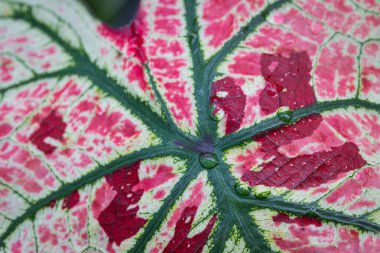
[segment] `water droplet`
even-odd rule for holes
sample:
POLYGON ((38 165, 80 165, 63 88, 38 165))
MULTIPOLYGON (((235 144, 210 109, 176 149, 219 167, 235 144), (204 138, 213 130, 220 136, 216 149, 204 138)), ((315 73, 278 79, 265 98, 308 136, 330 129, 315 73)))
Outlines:
POLYGON ((255 192, 255 194, 254 194, 257 199, 267 199, 270 195, 271 194, 270 191, 261 191, 259 192, 255 192))
POLYGON ((248 196, 250 193, 249 187, 247 185, 238 183, 235 183, 235 191, 238 195, 243 196, 248 196))
POLYGON ((287 123, 291 122, 293 115, 293 111, 289 110, 287 111, 282 111, 284 112, 279 111, 277 114, 277 117, 282 121, 286 123, 287 123))
POLYGON ((207 169, 211 169, 215 167, 220 163, 218 159, 216 154, 212 153, 201 153, 199 156, 199 161, 203 168, 207 169))

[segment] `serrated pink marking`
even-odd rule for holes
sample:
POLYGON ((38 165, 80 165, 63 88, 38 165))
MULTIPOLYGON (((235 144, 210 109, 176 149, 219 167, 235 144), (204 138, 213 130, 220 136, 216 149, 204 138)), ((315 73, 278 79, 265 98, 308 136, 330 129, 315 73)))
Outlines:
POLYGON ((380 57, 380 49, 378 43, 372 42, 364 45, 364 49, 365 55, 364 53, 361 60, 362 66, 362 73, 361 77, 362 85, 361 92, 366 96, 371 93, 375 95, 380 95, 380 66, 375 65, 377 59, 380 57))
POLYGON ((346 180, 342 185, 337 188, 330 194, 326 198, 326 202, 330 204, 334 204, 334 206, 338 206, 350 204, 355 204, 355 200, 362 195, 366 188, 380 189, 380 177, 373 168, 367 167, 356 174, 354 178, 346 180))
POLYGON ((13 129, 11 125, 7 123, 2 123, 4 124, 0 124, 0 138, 4 138, 10 134, 13 129))
POLYGON ((30 152, 15 145, 7 141, 6 141, 1 145, 0 152, 0 162, 2 169, 0 172, 0 178, 13 185, 17 185, 22 188, 29 193, 38 193, 42 191, 44 186, 45 189, 55 189, 57 181, 54 177, 45 166, 38 157, 33 156, 30 152), (11 166, 9 162, 13 162, 11 166))
POLYGON ((171 112, 175 118, 175 119, 182 120, 184 119, 187 120, 190 126, 193 126, 193 122, 191 120, 192 113, 191 110, 192 106, 191 105, 190 98, 185 96, 186 92, 186 83, 181 81, 175 81, 173 82, 168 82, 164 83, 164 88, 165 86, 166 91, 164 94, 168 101, 174 104, 170 109, 171 112))
POLYGON ((210 36, 212 38, 211 39, 208 44, 209 46, 216 47, 220 46, 227 38, 231 37, 231 36, 236 29, 235 20, 235 19, 234 15, 230 14, 223 20, 218 21, 211 24, 205 29, 206 36, 210 36))
POLYGON ((365 209, 371 209, 377 205, 377 202, 372 200, 373 201, 367 200, 360 200, 350 205, 348 209, 351 211, 359 210, 364 208, 365 209))
POLYGON ((315 85, 317 94, 321 97, 331 99, 344 98, 355 93, 357 84, 356 76, 358 75, 357 70, 358 66, 357 65, 356 58, 358 54, 358 46, 352 42, 341 39, 330 43, 324 48, 322 50, 317 67, 315 71, 315 85), (331 63, 334 62, 334 68, 331 70, 331 63))
POLYGON ((150 64, 152 68, 152 72, 157 75, 163 77, 171 79, 179 79, 181 71, 181 68, 186 67, 187 65, 186 61, 183 59, 172 59, 170 60, 163 57, 158 57, 151 59, 150 64))
POLYGON ((302 7, 304 11, 310 15, 324 21, 328 26, 336 31, 346 33, 361 19, 361 15, 355 13, 355 6, 347 1, 330 1, 327 3, 323 3, 319 1, 313 0, 300 0, 299 3, 302 7))
MULTIPOLYGON (((293 218, 285 219, 280 223, 279 221, 278 225, 287 226, 287 232, 281 234, 274 232, 273 238, 275 243, 282 251, 295 253, 326 252, 338 253, 341 252, 365 252, 376 253, 380 248, 380 239, 374 239, 374 235, 369 234, 362 245, 361 242, 359 233, 355 230, 343 227, 338 229, 328 224, 320 224, 323 226, 315 226, 315 224, 310 224, 310 222, 302 223, 304 222, 295 222, 296 219, 304 219, 304 217, 299 218, 293 218)), ((309 220, 313 218, 305 218, 309 220)))
POLYGON ((216 0, 208 0, 201 4, 202 12, 202 24, 204 24, 203 30, 207 45, 215 48, 219 48, 243 26, 250 20, 251 16, 255 15, 259 9, 265 5, 265 1, 248 1, 248 2, 237 0, 220 1, 216 0))
POLYGON ((154 56, 158 56, 163 54, 167 54, 175 56, 179 56, 183 54, 185 51, 183 47, 178 40, 174 40, 170 41, 158 38, 159 39, 152 39, 151 44, 148 48, 148 51, 150 55, 154 56))
POLYGON ((157 7, 157 8, 154 13, 155 13, 156 16, 171 16, 179 14, 180 9, 170 7, 160 6, 161 7, 157 7))
MULTIPOLYGON (((95 133, 103 137, 108 136, 114 145, 118 146, 122 146, 127 138, 136 137, 141 133, 141 130, 137 130, 137 126, 130 120, 126 118, 123 119, 123 114, 117 111, 113 112, 108 112, 108 110, 102 111, 99 107, 96 114, 91 120, 91 121, 85 131, 87 134, 95 133)), ((94 138, 93 142, 96 146, 100 145, 104 145, 104 139, 94 138)), ((107 152, 111 152, 110 148, 108 151, 106 146, 105 148, 107 152)))
POLYGON ((364 20, 361 23, 358 28, 354 31, 354 35, 358 38, 362 40, 370 39, 370 33, 372 32, 373 35, 374 31, 380 31, 380 17, 378 17, 372 14, 364 14, 366 15, 364 20))
POLYGON ((133 63, 128 63, 129 70, 127 76, 128 80, 131 82, 136 81, 141 89, 141 90, 146 91, 149 89, 148 83, 146 80, 144 72, 144 68, 142 65, 133 63))
POLYGON ((363 115, 354 112, 351 119, 347 114, 338 114, 328 115, 324 117, 325 121, 347 140, 354 143, 359 146, 362 153, 371 156, 380 150, 380 135, 378 131, 380 128, 380 123, 378 115, 367 113, 363 115), (369 136, 363 134, 363 130, 371 135, 369 136), (375 142, 371 139, 375 138, 375 142))
POLYGON ((293 8, 285 13, 281 13, 276 14, 277 23, 279 23, 284 26, 286 25, 290 26, 291 30, 300 35, 318 43, 319 44, 323 43, 328 36, 329 36, 329 32, 325 28, 323 24, 319 21, 314 21, 310 18, 303 15, 299 10, 293 8))
POLYGON ((181 25, 181 20, 175 18, 171 18, 159 19, 159 18, 154 21, 154 30, 158 33, 163 35, 167 35, 171 36, 178 35, 180 30, 181 25))

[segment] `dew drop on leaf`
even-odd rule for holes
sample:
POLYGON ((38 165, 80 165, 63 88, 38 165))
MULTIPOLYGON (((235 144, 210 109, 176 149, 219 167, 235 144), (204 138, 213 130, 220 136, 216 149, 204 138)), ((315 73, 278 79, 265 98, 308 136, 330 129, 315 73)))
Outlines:
POLYGON ((250 193, 250 191, 247 185, 238 183, 236 183, 235 186, 235 191, 238 195, 243 196, 248 196, 250 193))
POLYGON ((282 121, 286 123, 289 123, 292 119, 293 115, 293 111, 289 111, 291 110, 288 111, 278 112, 277 115, 278 118, 282 121))
POLYGON ((215 167, 220 163, 218 159, 216 154, 212 153, 201 153, 199 156, 199 161, 203 168, 207 169, 211 169, 215 167))

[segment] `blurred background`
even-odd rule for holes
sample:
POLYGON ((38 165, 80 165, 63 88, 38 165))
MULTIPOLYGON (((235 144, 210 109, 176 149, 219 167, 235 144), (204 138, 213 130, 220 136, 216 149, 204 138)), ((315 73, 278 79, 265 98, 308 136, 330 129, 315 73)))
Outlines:
POLYGON ((91 13, 105 23, 112 27, 117 28, 122 27, 128 24, 132 21, 136 14, 138 9, 139 4, 139 0, 81 0, 88 8, 91 13))

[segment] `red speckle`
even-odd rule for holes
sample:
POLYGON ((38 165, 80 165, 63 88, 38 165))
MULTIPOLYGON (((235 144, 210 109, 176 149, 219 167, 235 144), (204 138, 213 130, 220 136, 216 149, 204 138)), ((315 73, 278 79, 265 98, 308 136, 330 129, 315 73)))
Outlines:
POLYGON ((4 124, 0 124, 0 138, 3 138, 9 134, 12 130, 13 129, 12 126, 6 123, 2 123, 4 124))
POLYGON ((80 200, 80 196, 78 191, 75 191, 68 196, 64 198, 62 205, 62 209, 70 209, 74 207, 79 201, 80 200))
POLYGON ((109 205, 99 214, 98 219, 100 225, 105 231, 109 238, 110 243, 116 242, 117 245, 120 245, 122 241, 135 235, 145 224, 146 220, 136 216, 140 206, 135 206, 139 201, 143 194, 143 189, 133 190, 133 187, 139 184, 138 170, 140 166, 140 162, 136 162, 128 167, 122 168, 116 171, 112 174, 106 177, 107 182, 112 186, 114 191, 117 191, 117 194, 109 205))
POLYGON ((291 53, 289 57, 278 56, 269 54, 263 54, 260 60, 261 70, 262 74, 266 81, 266 86, 261 94, 260 93, 259 103, 264 114, 269 114, 274 112, 282 106, 287 106, 292 110, 305 106, 314 104, 316 100, 312 86, 309 84, 312 65, 306 50, 301 52, 291 53), (274 93, 279 94, 276 97, 274 93))
POLYGON ((158 191, 154 196, 153 195, 154 199, 159 200, 163 199, 165 195, 165 191, 163 190, 158 191))
POLYGON ((63 136, 66 127, 66 123, 62 121, 62 116, 57 115, 56 111, 52 111, 48 116, 41 121, 40 126, 30 137, 29 139, 38 149, 42 151, 46 154, 50 154, 57 148, 47 143, 45 143, 45 139, 48 137, 61 141, 63 140, 63 136))
POLYGON ((170 253, 174 252, 179 253, 186 253, 201 252, 213 228, 215 222, 217 218, 215 214, 211 219, 204 230, 191 238, 187 237, 191 229, 192 224, 198 208, 199 207, 194 206, 190 207, 186 207, 182 213, 181 217, 177 222, 175 228, 175 232, 173 237, 168 244, 162 253, 170 253))
POLYGON ((288 224, 297 224, 297 225, 302 227, 312 225, 318 227, 322 226, 322 222, 318 219, 309 217, 298 217, 291 219, 287 214, 283 213, 280 213, 275 216, 272 217, 272 219, 275 223, 276 226, 279 226, 281 222, 282 223, 284 222, 288 224))
MULTIPOLYGON (((234 79, 230 77, 226 77, 213 83, 211 90, 210 103, 216 107, 216 110, 223 110, 227 116, 226 129, 226 133, 230 134, 238 130, 243 119, 245 106, 246 102, 246 96, 243 92, 240 87, 236 85, 234 79)), ((217 111, 212 112, 216 113, 217 111)))
POLYGON ((11 248, 11 252, 14 253, 21 253, 22 251, 22 245, 20 240, 16 241, 18 242, 12 244, 11 248))

